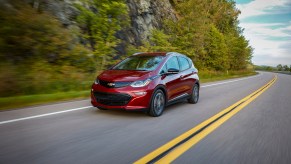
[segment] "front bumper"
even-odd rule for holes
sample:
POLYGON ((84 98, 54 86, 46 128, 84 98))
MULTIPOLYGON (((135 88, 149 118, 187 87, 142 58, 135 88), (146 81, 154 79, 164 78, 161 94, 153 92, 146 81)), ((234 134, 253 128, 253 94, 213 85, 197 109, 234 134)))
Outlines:
POLYGON ((134 88, 130 86, 125 87, 121 88, 109 88, 102 86, 98 84, 94 84, 92 85, 91 96, 91 102, 93 106, 108 109, 113 109, 134 110, 143 110, 148 108, 149 106, 152 93, 152 90, 148 89, 148 87, 142 88, 134 88), (141 92, 147 92, 143 95, 141 95, 135 94, 141 92))

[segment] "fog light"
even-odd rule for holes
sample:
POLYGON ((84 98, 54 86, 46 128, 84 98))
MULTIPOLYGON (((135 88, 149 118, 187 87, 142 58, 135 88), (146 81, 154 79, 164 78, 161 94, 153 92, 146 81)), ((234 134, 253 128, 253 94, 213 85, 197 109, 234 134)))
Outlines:
POLYGON ((132 92, 137 96, 142 96, 146 94, 148 92, 132 92))

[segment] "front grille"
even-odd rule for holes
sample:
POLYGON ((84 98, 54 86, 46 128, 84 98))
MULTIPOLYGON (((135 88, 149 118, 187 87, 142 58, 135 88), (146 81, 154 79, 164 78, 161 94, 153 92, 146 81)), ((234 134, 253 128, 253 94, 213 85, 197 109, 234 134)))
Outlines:
POLYGON ((112 106, 121 106, 125 105, 130 101, 131 97, 131 96, 127 94, 115 93, 114 94, 110 93, 94 92, 94 95, 97 102, 105 105, 112 106))
POLYGON ((99 84, 105 87, 110 88, 118 88, 127 86, 131 84, 133 82, 110 82, 104 81, 99 79, 98 82, 99 80, 99 84))

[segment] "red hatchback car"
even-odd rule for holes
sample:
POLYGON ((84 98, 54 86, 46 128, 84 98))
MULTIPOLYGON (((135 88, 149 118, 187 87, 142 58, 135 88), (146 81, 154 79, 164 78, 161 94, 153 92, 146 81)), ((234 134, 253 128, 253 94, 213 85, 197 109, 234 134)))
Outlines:
POLYGON ((198 71, 194 66, 193 61, 186 56, 176 52, 170 52, 166 53, 160 52, 155 53, 137 53, 120 62, 116 65, 100 74, 96 79, 92 86, 91 95, 91 101, 92 105, 102 110, 111 109, 138 110, 145 110, 150 115, 155 117, 159 116, 163 113, 165 106, 176 102, 183 99, 187 99, 189 103, 197 104, 199 97, 199 82, 198 71))

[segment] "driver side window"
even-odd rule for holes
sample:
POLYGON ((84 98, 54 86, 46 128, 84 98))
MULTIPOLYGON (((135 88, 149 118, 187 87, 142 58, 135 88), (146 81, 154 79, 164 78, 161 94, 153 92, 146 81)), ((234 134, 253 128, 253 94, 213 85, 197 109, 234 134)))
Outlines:
POLYGON ((168 72, 167 71, 166 63, 162 68, 160 72, 160 74, 164 74, 168 72))
POLYGON ((171 57, 162 68, 160 72, 160 74, 163 74, 168 72, 168 69, 173 68, 179 70, 179 65, 177 57, 171 57))

